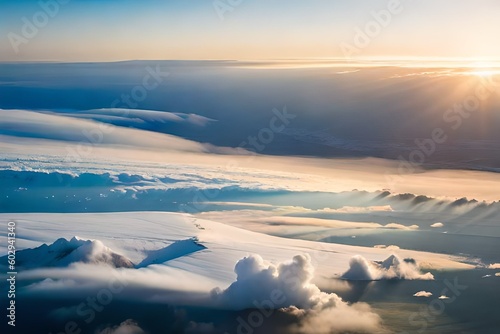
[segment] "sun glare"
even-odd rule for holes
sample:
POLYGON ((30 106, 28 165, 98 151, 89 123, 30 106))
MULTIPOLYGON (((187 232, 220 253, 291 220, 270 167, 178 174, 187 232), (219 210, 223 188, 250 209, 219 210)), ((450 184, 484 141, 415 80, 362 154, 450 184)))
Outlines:
POLYGON ((473 75, 481 77, 490 77, 492 76, 500 73, 500 69, 498 67, 488 63, 478 63, 471 66, 470 74, 473 75))
POLYGON ((471 74, 482 77, 490 77, 499 72, 497 71, 491 70, 487 70, 481 69, 483 70, 475 70, 471 72, 471 74))

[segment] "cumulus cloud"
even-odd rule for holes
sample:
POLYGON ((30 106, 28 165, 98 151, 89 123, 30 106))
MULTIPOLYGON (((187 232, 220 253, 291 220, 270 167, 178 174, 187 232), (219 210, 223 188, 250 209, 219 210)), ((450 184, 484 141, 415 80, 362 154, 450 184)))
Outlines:
POLYGON ((375 262, 369 261, 362 256, 358 255, 352 257, 349 263, 350 267, 342 276, 342 278, 350 280, 366 280, 371 281, 375 280, 394 279, 421 280, 433 280, 434 276, 430 273, 422 274, 419 269, 414 259, 400 259, 397 255, 392 255, 382 262, 375 262))
POLYGON ((449 299, 449 297, 445 295, 442 295, 437 298, 440 300, 445 300, 449 299))
POLYGON ((314 277, 314 268, 311 263, 311 258, 308 254, 294 256, 292 260, 275 265, 266 261, 259 255, 252 255, 239 260, 235 267, 236 279, 226 290, 216 289, 211 292, 215 302, 220 308, 237 309, 253 308, 271 310, 280 309, 293 317, 297 320, 290 331, 297 333, 327 333, 360 332, 372 333, 382 329, 381 320, 379 316, 371 310, 367 304, 359 303, 351 305, 346 303, 336 294, 322 292, 316 285, 311 283, 314 277))
MULTIPOLYGON (((430 292, 424 291, 420 291, 416 293, 412 296, 417 297, 425 297, 427 298, 432 296, 433 294, 430 292)), ((439 297, 439 299, 445 299, 443 298, 439 297)))
POLYGON ((500 263, 493 263, 492 265, 491 263, 488 267, 488 269, 500 269, 500 263))
POLYGON ((444 224, 440 222, 437 222, 431 225, 430 226, 430 227, 435 228, 440 228, 444 227, 444 224))
POLYGON ((133 320, 131 319, 127 319, 119 325, 111 327, 106 328, 97 332, 97 334, 145 334, 145 331, 139 327, 137 323, 133 320))
POLYGON ((291 262, 285 262, 275 265, 266 261, 259 255, 251 255, 238 261, 234 270, 237 276, 236 280, 226 290, 215 289, 212 293, 216 301, 220 306, 235 309, 243 309, 251 307, 255 307, 254 302, 257 301, 271 300, 274 308, 280 308, 294 305, 302 308, 311 306, 316 296, 321 294, 318 287, 311 283, 314 273, 314 269, 311 263, 311 259, 309 255, 296 255, 291 262))

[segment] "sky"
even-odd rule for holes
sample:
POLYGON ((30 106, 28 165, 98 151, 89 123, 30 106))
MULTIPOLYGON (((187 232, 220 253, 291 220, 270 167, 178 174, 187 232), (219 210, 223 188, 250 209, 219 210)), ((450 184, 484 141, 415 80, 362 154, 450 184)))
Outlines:
POLYGON ((247 0, 236 1, 222 0, 68 0, 0 0, 0 61, 111 61, 145 59, 225 59, 248 60, 306 58, 342 58, 346 55, 367 58, 500 58, 500 45, 496 42, 500 2, 493 0, 406 0, 355 0, 351 1, 247 0), (390 13, 382 24, 376 23, 373 13, 390 13), (374 30, 364 38, 359 36, 359 31, 367 31, 370 27, 374 30), (30 31, 29 25, 34 25, 35 29, 30 31))

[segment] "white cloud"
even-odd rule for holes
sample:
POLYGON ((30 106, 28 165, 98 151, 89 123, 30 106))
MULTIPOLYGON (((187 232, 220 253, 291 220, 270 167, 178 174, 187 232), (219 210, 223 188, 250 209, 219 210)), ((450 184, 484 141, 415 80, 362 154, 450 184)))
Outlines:
POLYGON ((500 269, 500 263, 493 263, 492 265, 491 263, 488 267, 488 269, 500 269))
POLYGON ((412 225, 408 226, 397 223, 390 223, 383 226, 386 228, 395 229, 410 230, 414 230, 419 229, 419 226, 417 225, 412 225))
POLYGON ((132 109, 108 108, 110 109, 97 109, 66 113, 57 112, 57 114, 76 118, 96 119, 100 121, 109 121, 107 122, 119 121, 123 122, 122 126, 130 126, 139 123, 183 123, 201 126, 204 126, 215 120, 194 114, 174 113, 163 111, 132 109))
POLYGON ((442 295, 437 298, 441 300, 445 300, 449 299, 449 297, 445 295, 442 295))
POLYGON ((314 277, 314 268, 311 263, 311 257, 307 255, 295 255, 291 261, 283 262, 276 265, 268 262, 258 255, 251 255, 239 260, 235 267, 237 279, 226 290, 216 289, 212 291, 213 300, 220 308, 235 309, 255 308, 273 310, 280 309, 296 317, 300 323, 291 328, 293 333, 310 333, 373 332, 381 329, 381 321, 379 316, 372 311, 368 305, 362 303, 350 305, 345 302, 336 294, 323 292, 315 285, 311 283, 314 277))
POLYGON ((444 227, 444 224, 440 222, 437 222, 431 225, 430 226, 430 227, 435 228, 440 228, 444 227))
MULTIPOLYGON (((412 296, 417 297, 425 297, 427 298, 432 296, 433 294, 430 292, 424 291, 420 291, 416 293, 412 296)), ((442 299, 441 296, 440 299, 442 299)))
POLYGON ((300 255, 294 256, 292 261, 285 262, 275 265, 266 261, 259 255, 251 255, 238 261, 235 267, 235 272, 238 278, 226 290, 214 289, 213 294, 215 300, 220 306, 235 309, 243 309, 254 306, 255 301, 271 300, 274 308, 286 307, 292 305, 300 307, 311 307, 318 295, 321 295, 319 288, 310 282, 314 276, 314 269, 311 263, 311 259, 309 255, 300 255), (271 298, 272 291, 279 291, 281 298, 271 298))
POLYGON ((351 258, 349 270, 342 275, 342 278, 350 280, 370 280, 396 279, 419 280, 433 280, 434 278, 431 273, 422 274, 419 269, 416 263, 413 259, 401 259, 397 256, 393 255, 381 262, 372 262, 361 256, 358 255, 351 258))
POLYGON ((380 249, 395 250, 399 250, 400 248, 399 246, 393 245, 388 245, 390 246, 384 245, 375 245, 374 248, 380 249))
POLYGON ((189 334, 213 333, 215 332, 215 328, 213 324, 214 323, 200 323, 192 321, 190 321, 187 327, 184 332, 184 333, 189 334))
POLYGON ((127 319, 127 320, 116 326, 106 328, 97 332, 97 334, 145 334, 145 331, 139 327, 137 323, 133 320, 131 319, 127 319))

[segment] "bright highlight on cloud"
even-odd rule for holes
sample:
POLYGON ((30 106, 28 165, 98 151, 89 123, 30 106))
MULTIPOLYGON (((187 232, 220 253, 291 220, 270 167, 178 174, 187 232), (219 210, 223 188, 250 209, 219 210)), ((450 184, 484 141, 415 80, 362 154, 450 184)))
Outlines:
POLYGON ((440 228, 444 227, 444 224, 440 222, 437 222, 431 225, 430 226, 430 227, 435 228, 440 228))
POLYGON ((323 296, 319 289, 311 283, 314 273, 314 269, 311 263, 311 259, 309 255, 298 255, 294 257, 292 261, 285 262, 275 265, 266 261, 259 255, 251 255, 238 261, 235 267, 235 272, 238 278, 227 289, 223 290, 217 289, 213 291, 214 299, 221 307, 226 307, 238 309, 242 309, 255 306, 254 300, 266 300, 275 295, 273 308, 280 308, 292 305, 304 308, 309 308, 318 302, 318 296, 323 296))
MULTIPOLYGON (((424 291, 420 291, 416 293, 412 296, 417 297, 425 297, 427 298, 432 296, 433 294, 430 292, 424 291)), ((441 297, 438 299, 442 299, 441 297)))
POLYGON ((108 327, 102 330, 95 334, 146 334, 138 325, 135 321, 131 319, 127 319, 119 325, 111 327, 108 327))

